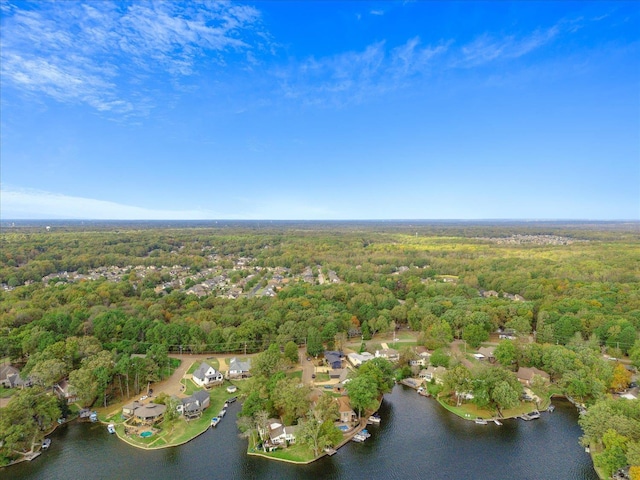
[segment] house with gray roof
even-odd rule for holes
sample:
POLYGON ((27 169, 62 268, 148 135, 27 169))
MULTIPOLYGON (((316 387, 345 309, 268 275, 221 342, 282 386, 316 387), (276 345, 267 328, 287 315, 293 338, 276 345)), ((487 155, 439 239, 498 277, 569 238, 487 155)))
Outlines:
POLYGON ((198 386, 205 387, 209 387, 215 385, 219 385, 223 383, 224 379, 223 374, 215 369, 205 362, 203 362, 193 374, 192 379, 198 386))
POLYGON ((9 388, 28 387, 32 385, 31 379, 29 378, 23 380, 20 375, 19 370, 14 367, 10 365, 3 365, 0 369, 0 385, 9 388))
POLYGON ((201 416, 203 412, 210 404, 210 397, 208 392, 204 390, 196 391, 190 396, 181 400, 181 402, 177 408, 179 412, 185 416, 185 418, 193 418, 201 416))
POLYGON ((236 357, 232 357, 229 362, 229 369, 228 376, 230 379, 247 378, 250 374, 250 369, 251 365, 250 360, 245 361, 241 361, 236 357))

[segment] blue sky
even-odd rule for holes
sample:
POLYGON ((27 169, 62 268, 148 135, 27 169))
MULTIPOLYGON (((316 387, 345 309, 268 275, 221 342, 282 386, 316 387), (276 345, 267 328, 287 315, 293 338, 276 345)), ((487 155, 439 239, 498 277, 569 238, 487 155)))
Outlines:
POLYGON ((176 219, 640 219, 640 4, 633 2, 300 2, 286 1, 245 3, 53 2, 1 1, 0 218, 176 219))

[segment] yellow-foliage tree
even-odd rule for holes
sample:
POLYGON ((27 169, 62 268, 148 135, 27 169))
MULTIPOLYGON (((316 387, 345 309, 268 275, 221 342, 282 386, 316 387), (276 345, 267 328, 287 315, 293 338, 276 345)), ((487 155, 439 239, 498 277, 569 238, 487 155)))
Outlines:
POLYGON ((614 391, 620 391, 625 390, 628 386, 631 380, 631 373, 619 362, 614 369, 611 383, 610 388, 614 391))

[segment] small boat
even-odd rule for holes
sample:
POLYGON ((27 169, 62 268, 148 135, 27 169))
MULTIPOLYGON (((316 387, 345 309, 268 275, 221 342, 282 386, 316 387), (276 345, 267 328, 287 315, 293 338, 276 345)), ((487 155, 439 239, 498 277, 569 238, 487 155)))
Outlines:
POLYGON ((98 416, 96 412, 92 412, 89 417, 90 421, 95 423, 96 422, 98 421, 98 416))
POLYGON ((359 443, 361 443, 365 441, 367 437, 364 436, 360 433, 353 435, 352 441, 359 443))
POLYGON ((547 410, 550 414, 551 413, 555 410, 555 406, 552 404, 550 404, 547 410))
POLYGON ((233 397, 229 397, 231 398, 227 399, 226 403, 229 404, 233 403, 238 400, 236 396, 233 397))
POLYGON ((368 422, 369 422, 373 424, 379 424, 381 423, 381 419, 379 415, 375 414, 368 418, 368 422))
POLYGON ((232 385, 226 388, 226 389, 228 393, 235 393, 237 391, 237 387, 234 385, 232 385))
POLYGON ((49 448, 51 444, 51 439, 47 438, 43 440, 42 445, 42 449, 45 450, 49 448))
POLYGON ((226 409, 222 409, 219 413, 218 416, 219 418, 223 418, 224 417, 226 413, 226 409))
POLYGON ((107 427, 107 429, 110 434, 114 434, 116 432, 114 424, 109 424, 107 427))
POLYGON ((211 420, 211 426, 215 428, 220 421, 221 420, 220 417, 213 417, 211 420))
POLYGON ((429 397, 430 395, 427 390, 423 387, 419 387, 417 390, 417 393, 422 396, 429 397))
POLYGON ((368 438, 372 435, 365 429, 363 429, 360 433, 359 431, 359 435, 361 435, 366 438, 368 438))
POLYGON ((528 421, 532 420, 532 419, 528 414, 524 414, 519 417, 520 418, 523 420, 528 421))
POLYGON ((488 424, 487 420, 484 419, 480 417, 478 417, 475 419, 475 423, 478 424, 482 425, 486 425, 488 424))
POLYGON ((502 426, 502 424, 498 419, 494 419, 494 423, 498 426, 502 426))
POLYGON ((535 419, 539 419, 540 417, 540 412, 537 410, 535 410, 531 412, 527 415, 529 416, 531 420, 535 419))

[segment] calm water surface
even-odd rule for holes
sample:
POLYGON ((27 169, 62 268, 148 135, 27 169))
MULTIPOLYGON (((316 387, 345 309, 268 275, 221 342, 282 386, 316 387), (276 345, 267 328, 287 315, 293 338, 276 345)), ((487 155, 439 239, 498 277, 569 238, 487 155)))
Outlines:
POLYGON ((156 451, 142 451, 129 446, 107 433, 105 425, 76 423, 59 428, 51 437, 53 441, 51 448, 33 462, 20 464, 0 471, 0 478, 20 480, 25 479, 141 479, 166 480, 205 479, 302 479, 311 478, 334 479, 423 479, 598 480, 590 459, 577 442, 581 433, 575 409, 568 403, 556 401, 557 410, 553 414, 543 413, 540 420, 528 422, 517 420, 505 421, 503 426, 479 425, 460 419, 441 408, 435 401, 419 396, 414 390, 397 385, 391 394, 387 394, 381 408, 382 425, 369 427, 372 437, 362 444, 350 443, 339 450, 337 454, 306 466, 295 466, 245 455, 246 441, 238 437, 234 418, 240 407, 237 403, 232 405, 228 415, 219 425, 184 446, 156 451))

